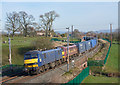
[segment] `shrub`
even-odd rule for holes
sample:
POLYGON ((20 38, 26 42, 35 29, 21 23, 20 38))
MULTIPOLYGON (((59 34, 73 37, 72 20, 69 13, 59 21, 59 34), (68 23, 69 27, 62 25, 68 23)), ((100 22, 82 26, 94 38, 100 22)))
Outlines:
POLYGON ((55 47, 53 45, 49 38, 39 38, 38 40, 34 41, 31 43, 33 48, 36 49, 40 49, 44 50, 47 49, 51 49, 55 47))

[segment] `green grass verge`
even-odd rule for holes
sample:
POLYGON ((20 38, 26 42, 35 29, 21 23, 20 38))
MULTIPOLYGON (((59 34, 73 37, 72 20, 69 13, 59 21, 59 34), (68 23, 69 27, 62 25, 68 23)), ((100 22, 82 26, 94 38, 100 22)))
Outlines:
MULTIPOLYGON (((110 51, 109 56, 105 65, 105 67, 104 71, 107 72, 118 72, 118 48, 120 45, 116 44, 112 44, 110 51)), ((95 76, 97 77, 90 75, 82 81, 84 82, 82 83, 118 83, 118 78, 112 77, 97 76, 95 76)), ((120 66, 119 67, 120 69, 120 66)))
MULTIPOLYGON (((104 68, 105 72, 118 72, 118 47, 120 47, 120 45, 116 44, 112 44, 112 46, 110 50, 109 56, 105 65, 105 70, 104 68)), ((120 68, 120 67, 119 66, 119 68, 120 68)))
POLYGON ((97 75, 97 77, 90 75, 84 79, 82 83, 118 83, 118 78, 112 77, 108 77, 100 76, 98 77, 97 75))

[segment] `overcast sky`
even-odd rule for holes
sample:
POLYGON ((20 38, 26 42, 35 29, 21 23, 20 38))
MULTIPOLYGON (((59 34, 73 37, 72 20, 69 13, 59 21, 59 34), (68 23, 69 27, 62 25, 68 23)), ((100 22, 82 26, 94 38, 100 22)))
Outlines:
POLYGON ((40 15, 53 10, 60 15, 60 17, 56 19, 54 23, 53 28, 55 31, 68 31, 64 28, 69 27, 71 27, 71 25, 75 26, 73 27, 79 29, 79 31, 93 31, 104 30, 108 30, 109 28, 109 24, 112 23, 113 25, 113 29, 116 29, 118 25, 118 3, 116 2, 2 2, 2 21, 3 23, 2 27, 4 30, 4 25, 6 18, 6 13, 9 13, 14 11, 18 12, 20 11, 24 11, 28 13, 28 14, 32 14, 35 18, 37 23, 39 19, 39 15, 40 15))

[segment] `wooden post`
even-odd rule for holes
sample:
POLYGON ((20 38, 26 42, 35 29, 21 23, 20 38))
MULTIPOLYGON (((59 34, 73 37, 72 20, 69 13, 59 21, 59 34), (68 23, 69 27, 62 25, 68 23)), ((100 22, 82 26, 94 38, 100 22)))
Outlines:
POLYGON ((72 40, 73 42, 73 24, 71 28, 72 32, 71 34, 72 40))
POLYGON ((110 32, 111 42, 111 46, 112 44, 112 24, 110 24, 110 32))

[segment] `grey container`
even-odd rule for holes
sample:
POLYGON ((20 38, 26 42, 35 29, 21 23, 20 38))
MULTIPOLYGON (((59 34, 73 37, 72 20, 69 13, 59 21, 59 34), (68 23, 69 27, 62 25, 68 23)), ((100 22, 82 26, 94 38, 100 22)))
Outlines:
POLYGON ((90 50, 92 47, 90 39, 89 41, 84 41, 87 43, 85 44, 86 50, 90 50))
POLYGON ((82 53, 86 51, 85 44, 87 43, 84 41, 85 42, 81 42, 77 44, 78 49, 78 53, 82 53))

